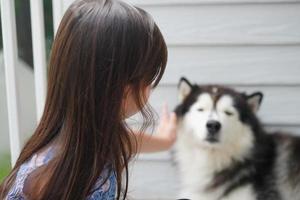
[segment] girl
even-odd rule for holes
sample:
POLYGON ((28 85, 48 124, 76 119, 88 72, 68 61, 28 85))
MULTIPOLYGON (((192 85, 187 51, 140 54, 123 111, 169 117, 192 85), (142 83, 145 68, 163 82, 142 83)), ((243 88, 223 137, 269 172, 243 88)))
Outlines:
POLYGON ((154 120, 147 104, 150 92, 159 82, 165 70, 167 59, 167 48, 161 32, 150 16, 143 10, 117 0, 76 0, 66 12, 59 27, 52 49, 49 66, 47 97, 44 112, 40 122, 33 135, 25 145, 12 171, 2 184, 0 188, 0 199, 37 200, 70 200, 95 199, 102 200, 126 198, 128 183, 128 163, 135 153, 166 150, 173 144, 176 137, 175 133, 176 115, 164 114, 157 134, 150 136, 142 133, 147 123, 154 120), (131 131, 126 125, 124 120, 140 110, 145 122, 140 131, 136 132, 131 131))

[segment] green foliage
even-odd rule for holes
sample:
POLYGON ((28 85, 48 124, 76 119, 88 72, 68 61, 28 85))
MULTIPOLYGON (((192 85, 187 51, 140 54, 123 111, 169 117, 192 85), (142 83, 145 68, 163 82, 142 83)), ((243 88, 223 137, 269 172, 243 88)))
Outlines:
POLYGON ((0 182, 7 176, 11 168, 10 159, 10 155, 8 154, 4 154, 6 155, 1 155, 0 158, 0 182))

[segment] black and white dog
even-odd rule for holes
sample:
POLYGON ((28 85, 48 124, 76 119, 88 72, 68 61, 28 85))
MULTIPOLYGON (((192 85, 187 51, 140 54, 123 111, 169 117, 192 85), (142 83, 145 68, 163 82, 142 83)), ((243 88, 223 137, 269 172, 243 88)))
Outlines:
POLYGON ((263 98, 263 94, 259 92, 249 95, 241 93, 229 88, 220 86, 200 86, 192 84, 183 77, 179 84, 179 92, 180 104, 176 107, 176 112, 179 118, 178 127, 178 135, 176 156, 180 170, 182 186, 180 198, 186 198, 194 200, 300 200, 300 140, 298 137, 280 133, 274 133, 270 134, 265 131, 256 115, 263 98))

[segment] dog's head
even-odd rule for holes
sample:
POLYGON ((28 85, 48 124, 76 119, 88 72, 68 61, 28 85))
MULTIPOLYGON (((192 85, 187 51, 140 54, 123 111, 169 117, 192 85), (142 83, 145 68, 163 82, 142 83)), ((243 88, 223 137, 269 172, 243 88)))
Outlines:
POLYGON ((250 143, 254 139, 253 130, 254 126, 257 126, 257 122, 256 113, 259 108, 263 98, 263 94, 260 92, 256 92, 250 95, 244 93, 240 93, 230 88, 212 85, 202 86, 191 84, 186 78, 181 78, 178 86, 179 98, 180 104, 176 107, 176 112, 180 120, 180 126, 184 128, 185 132, 191 133, 194 141, 199 144, 206 147, 213 148, 224 147, 222 146, 250 143))

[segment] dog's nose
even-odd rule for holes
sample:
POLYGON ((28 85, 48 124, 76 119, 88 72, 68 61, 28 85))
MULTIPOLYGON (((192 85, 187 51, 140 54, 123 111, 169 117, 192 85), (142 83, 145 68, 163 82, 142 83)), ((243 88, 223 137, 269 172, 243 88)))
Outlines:
POLYGON ((208 121, 206 125, 209 133, 213 133, 211 134, 219 132, 220 128, 221 130, 221 126, 220 122, 219 122, 215 120, 212 120, 208 121))

